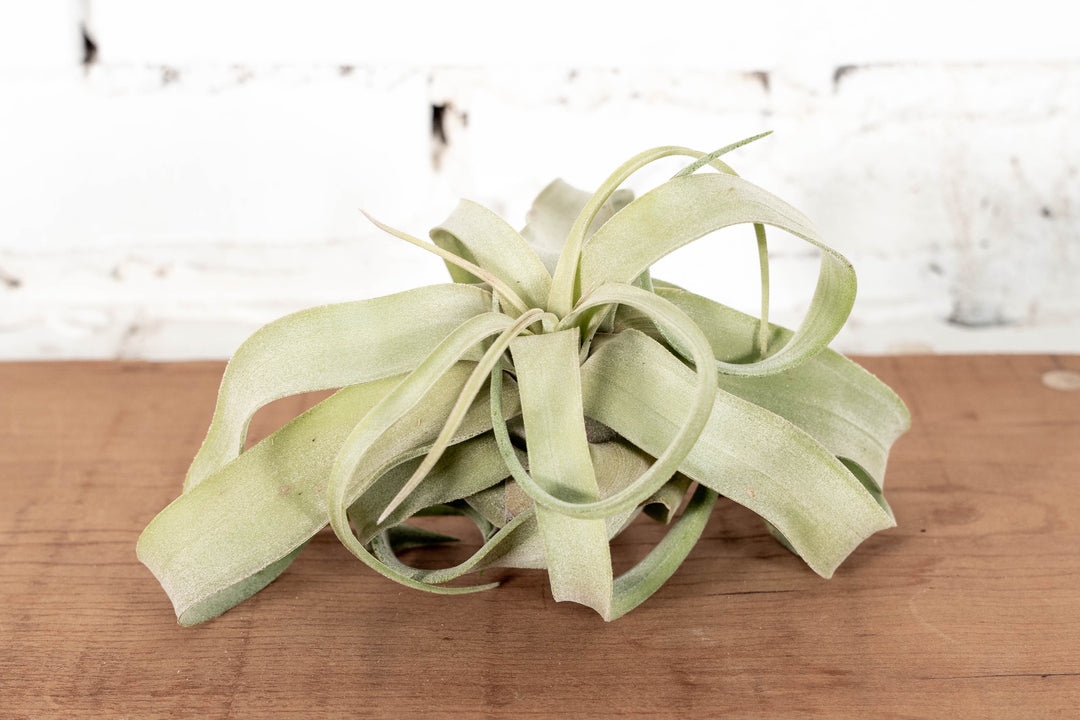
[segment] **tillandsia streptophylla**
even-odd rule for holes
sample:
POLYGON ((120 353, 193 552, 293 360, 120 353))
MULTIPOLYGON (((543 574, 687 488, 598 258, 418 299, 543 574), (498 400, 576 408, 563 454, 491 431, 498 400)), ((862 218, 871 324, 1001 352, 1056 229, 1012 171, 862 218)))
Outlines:
POLYGON ((208 433, 185 478, 182 494, 150 523, 138 541, 138 556, 159 579, 183 625, 198 624, 231 608, 272 582, 326 524, 355 556, 382 575, 413 588, 443 594, 470 593, 496 584, 446 586, 461 575, 493 567, 546 568, 554 598, 588 605, 609 621, 640 605, 672 575, 696 542, 719 495, 758 513, 776 538, 825 578, 870 534, 896 524, 881 491, 888 450, 909 425, 907 409, 892 391, 862 368, 826 347, 850 314, 857 284, 851 263, 825 244, 808 218, 783 201, 738 176, 720 157, 755 137, 707 154, 676 146, 649 149, 620 166, 591 196, 557 180, 540 193, 520 234, 483 206, 464 200, 425 242, 376 222, 381 229, 443 257, 453 282, 368 300, 311 308, 271 322, 245 341, 227 366, 208 433), (760 250, 761 318, 750 316, 650 276, 650 267, 669 253, 722 227, 751 224, 760 250), (820 248, 819 280, 803 322, 795 332, 768 323, 768 260, 765 225, 779 228, 820 248), (449 569, 418 569, 399 559, 404 550, 453 539, 409 523, 414 516, 465 515, 478 526, 484 542, 468 560, 449 569), (258 408, 284 396, 329 388, 337 392, 244 452, 248 423, 258 408), (633 568, 615 578, 608 543, 641 513, 670 526, 660 543, 633 568), (680 173, 635 200, 621 185, 639 168, 671 155, 693 159, 680 173))

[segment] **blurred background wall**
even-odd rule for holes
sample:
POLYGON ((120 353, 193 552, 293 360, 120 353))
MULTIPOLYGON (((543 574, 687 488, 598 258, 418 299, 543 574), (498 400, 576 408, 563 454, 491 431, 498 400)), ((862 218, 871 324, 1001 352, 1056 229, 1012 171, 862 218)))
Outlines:
MULTIPOLYGON (((741 174, 802 209, 857 267, 861 290, 851 320, 833 346, 845 352, 1080 352, 1080 55, 1071 3, 1030 0, 1024 3, 823 1, 600 3, 264 1, 14 0, 0 4, 0 359, 227 357, 254 328, 287 312, 316 304, 375 296, 447 279, 440 261, 371 228, 358 209, 421 237, 463 196, 481 202, 521 227, 532 197, 555 176, 590 190, 626 158, 653 145, 680 144, 707 151, 768 129, 775 133, 728 157, 741 174)), ((655 274, 747 310, 756 307, 757 279, 752 232, 744 228, 720 233, 664 261, 655 274)), ((773 319, 796 325, 816 280, 817 254, 804 244, 773 233, 773 319)), ((679 169, 675 163, 631 184, 641 191, 679 169)))

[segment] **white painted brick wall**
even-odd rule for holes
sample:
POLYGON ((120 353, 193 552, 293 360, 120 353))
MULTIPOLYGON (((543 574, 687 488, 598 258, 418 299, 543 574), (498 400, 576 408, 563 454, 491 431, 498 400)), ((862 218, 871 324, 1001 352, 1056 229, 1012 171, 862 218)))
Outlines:
POLYGON ((76 0, 46 0, 38 2, 4 0, 0 5, 0 74, 14 71, 29 75, 42 70, 70 69, 78 64, 83 58, 82 38, 80 28, 82 5, 76 0))
MULTIPOLYGON (((439 261, 367 227, 358 208, 420 236, 447 214, 460 195, 484 203, 520 226, 532 196, 555 175, 591 188, 627 156, 652 145, 676 143, 706 149, 770 128, 775 134, 731 157, 740 172, 803 209, 857 266, 861 289, 854 315, 834 346, 849 352, 1080 351, 1080 136, 1080 54, 1067 4, 1037 0, 1018 6, 967 2, 696 3, 673 0, 649 15, 617 5, 556 1, 530 6, 506 2, 369 4, 332 0, 310 2, 69 0, 0 3, 0 358, 225 358, 259 323, 312 304, 375 296, 446 278, 439 261), (443 106, 444 144, 432 139, 432 106, 443 106), (89 59, 82 27, 94 43, 89 59)), ((663 276, 749 310, 756 305, 756 264, 750 232, 727 232, 679 252, 657 269, 663 276)), ((791 238, 774 238, 774 318, 796 324, 816 279, 816 255, 791 238)), ((672 163, 650 175, 657 181, 678 167, 672 163)))

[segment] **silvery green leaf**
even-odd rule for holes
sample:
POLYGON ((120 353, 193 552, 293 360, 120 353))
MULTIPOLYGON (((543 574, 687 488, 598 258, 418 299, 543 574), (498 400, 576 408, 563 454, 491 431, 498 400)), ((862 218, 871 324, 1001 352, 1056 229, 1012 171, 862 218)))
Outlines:
MULTIPOLYGON (((752 510, 776 527, 814 571, 826 578, 867 536, 896 524, 863 485, 834 455, 803 431, 780 416, 719 389, 707 425, 679 468, 683 474, 752 510)), ((603 343, 581 368, 585 411, 648 452, 660 452, 670 441, 682 421, 694 387, 693 372, 657 342, 636 331, 627 331, 603 343)))
MULTIPOLYGON (((550 290, 550 274, 541 261, 522 237, 501 218, 485 207, 464 199, 445 221, 431 231, 430 236, 435 244, 488 270, 516 292, 530 308, 542 307, 550 290)), ((465 283, 479 283, 481 279, 448 262, 448 268, 455 281, 465 283)))
MULTIPOLYGON (((527 225, 521 230, 521 235, 541 260, 549 273, 554 273, 561 252, 576 219, 588 203, 591 194, 576 188, 562 180, 558 179, 549 184, 536 198, 527 216, 527 225)), ((619 210, 633 199, 633 193, 626 188, 617 191, 602 204, 586 235, 589 236, 619 210)))
POLYGON ((844 324, 854 302, 856 286, 854 270, 848 260, 825 244, 809 220, 788 204, 737 176, 713 173, 677 177, 635 200, 595 233, 581 253, 580 282, 584 291, 607 282, 630 283, 654 263, 675 250, 716 230, 740 223, 757 223, 779 227, 821 248, 821 262, 817 287, 802 326, 780 350, 756 362, 741 365, 721 363, 721 372, 744 375, 777 372, 794 366, 824 349, 844 324))
MULTIPOLYGON (((249 420, 260 407, 272 401, 298 393, 344 387, 402 374, 415 368, 439 341, 470 317, 490 309, 491 295, 475 287, 448 284, 430 286, 369 300, 316 307, 288 315, 261 328, 240 346, 225 370, 215 411, 205 440, 188 472, 184 487, 189 489, 242 452, 249 420)), ((465 358, 479 358, 476 350, 465 358)))

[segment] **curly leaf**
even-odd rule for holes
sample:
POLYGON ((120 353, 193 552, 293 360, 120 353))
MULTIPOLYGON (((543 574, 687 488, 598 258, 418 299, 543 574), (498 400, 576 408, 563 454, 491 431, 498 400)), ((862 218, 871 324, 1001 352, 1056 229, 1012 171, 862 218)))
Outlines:
MULTIPOLYGON (((514 320, 505 315, 489 312, 467 320, 432 351, 423 362, 373 408, 346 438, 335 461, 327 491, 330 524, 340 541, 360 560, 385 576, 413 588, 449 594, 486 589, 489 585, 466 588, 439 588, 420 583, 382 563, 357 539, 348 523, 347 513, 350 505, 369 488, 399 454, 411 449, 417 456, 427 451, 425 446, 435 441, 438 431, 419 443, 412 425, 432 423, 442 428, 455 405, 467 380, 474 373, 447 379, 461 358, 489 337, 514 326, 514 320)), ((488 409, 486 399, 474 407, 488 409)))
MULTIPOLYGON (((417 457, 393 467, 378 476, 348 509, 348 518, 360 542, 365 544, 381 532, 392 528, 430 507, 464 499, 500 483, 508 474, 491 432, 451 445, 430 471, 427 482, 422 484, 412 493, 384 520, 378 521, 379 513, 400 490, 423 459, 417 457)), ((486 409, 487 398, 483 398, 472 413, 472 422, 476 421, 482 411, 486 409)), ((506 399, 514 409, 514 398, 511 394, 506 399)))
MULTIPOLYGON (((570 517, 540 504, 535 509, 544 543, 553 596, 557 601, 569 600, 589 606, 607 620, 615 619, 644 601, 669 578, 698 539, 717 496, 713 491, 703 487, 663 540, 642 561, 616 579, 612 573, 608 537, 619 526, 609 520, 570 517)), ((593 470, 594 457, 586 440, 579 367, 577 360, 577 332, 564 332, 516 339, 511 347, 520 380, 519 384, 532 477, 547 492, 580 503, 596 502, 601 489, 593 470)), ((646 462, 631 462, 626 465, 630 472, 614 480, 624 488, 646 462)), ((618 442, 603 444, 621 455, 626 452, 618 442)))
POLYGON ((170 598, 181 625, 196 624, 217 615, 261 589, 283 571, 305 542, 327 523, 326 486, 338 447, 356 424, 403 378, 399 376, 345 388, 307 411, 176 499, 156 516, 139 537, 136 556, 153 572, 170 598))
POLYGON ((486 351, 459 393, 458 399, 447 418, 443 428, 433 445, 426 450, 426 456, 421 464, 380 516, 380 520, 385 519, 424 478, 426 474, 448 446, 462 419, 513 339, 519 336, 530 325, 546 314, 535 308, 524 313, 511 325, 503 330, 486 351))
POLYGON ((718 497, 716 491, 704 486, 699 486, 682 514, 658 545, 638 564, 616 579, 614 587, 614 600, 610 616, 605 620, 614 620, 638 606, 659 589, 674 573, 684 560, 700 537, 718 497))
MULTIPOLYGON (((619 187, 637 171, 658 160, 673 156, 687 156, 696 158, 699 162, 710 165, 724 173, 734 174, 734 170, 719 159, 721 155, 766 135, 765 133, 734 143, 709 154, 678 146, 662 146, 639 153, 615 170, 590 198, 576 219, 567 236, 553 274, 552 291, 548 300, 548 309, 560 315, 568 313, 581 292, 582 286, 578 280, 582 248, 602 208, 617 192, 619 187)), ((683 170, 680 175, 694 171, 700 167, 695 164, 683 170)))
POLYGON ((742 365, 721 363, 720 372, 742 375, 774 373, 792 367, 824 349, 844 324, 854 303, 856 284, 854 270, 846 258, 824 244, 809 220, 790 205, 752 184, 734 175, 714 173, 677 177, 635 200, 596 232, 582 250, 580 270, 581 286, 586 290, 606 282, 629 283, 657 261, 680 247, 721 228, 740 223, 757 223, 779 227, 821 248, 821 262, 817 287, 803 323, 790 341, 777 352, 759 361, 742 365))
MULTIPOLYGON (((722 390, 717 390, 712 412, 699 440, 686 456, 679 470, 707 487, 751 509, 777 528, 814 571, 828 578, 843 559, 868 535, 896 524, 855 476, 832 454, 799 428, 777 415, 722 390)), ((647 452, 660 452, 675 434, 694 391, 694 373, 657 342, 636 331, 626 331, 601 344, 581 369, 585 413, 611 427, 647 452)))
MULTIPOLYGON (((317 307, 288 315, 261 328, 240 346, 225 370, 207 437, 191 465, 184 483, 188 490, 241 453, 251 417, 262 406, 277 399, 308 391, 330 389, 368 382, 405 373, 415 368, 437 344, 467 319, 490 309, 491 294, 478 288, 452 283, 425 287, 375 299, 317 307)), ((480 357, 476 350, 468 359, 480 357)))
MULTIPOLYGON (((467 200, 462 200, 452 213, 442 224, 431 230, 430 236, 435 244, 486 269, 515 291, 525 303, 534 308, 542 307, 550 290, 551 279, 547 269, 523 238, 499 216, 482 206, 467 200)), ((478 283, 480 279, 451 263, 447 263, 451 276, 458 283, 478 283)))
POLYGON ((493 426, 508 465, 514 477, 537 503, 574 517, 585 518, 605 517, 637 506, 662 487, 671 477, 699 437, 710 413, 717 380, 717 373, 708 343, 697 327, 677 308, 653 293, 630 285, 608 284, 595 289, 590 295, 579 302, 576 310, 562 320, 562 326, 572 327, 595 309, 610 305, 625 304, 647 314, 659 326, 665 328, 687 348, 695 363, 696 377, 695 387, 668 445, 662 451, 638 445, 657 458, 652 466, 628 487, 597 501, 578 501, 558 497, 538 486, 504 449, 507 443, 504 424, 493 419, 493 426))
MULTIPOLYGON (((889 451, 891 444, 910 427, 910 414, 901 400, 890 388, 856 363, 834 351, 826 349, 800 365, 777 374, 765 377, 720 375, 719 387, 778 414, 803 429, 835 455, 854 461, 867 471, 878 487, 882 485, 889 451)), ((685 312, 702 330, 720 359, 749 350, 757 319, 685 290, 658 287, 657 292, 685 312)), ((770 334, 779 343, 787 342, 794 333, 787 329, 772 325, 770 334)))

